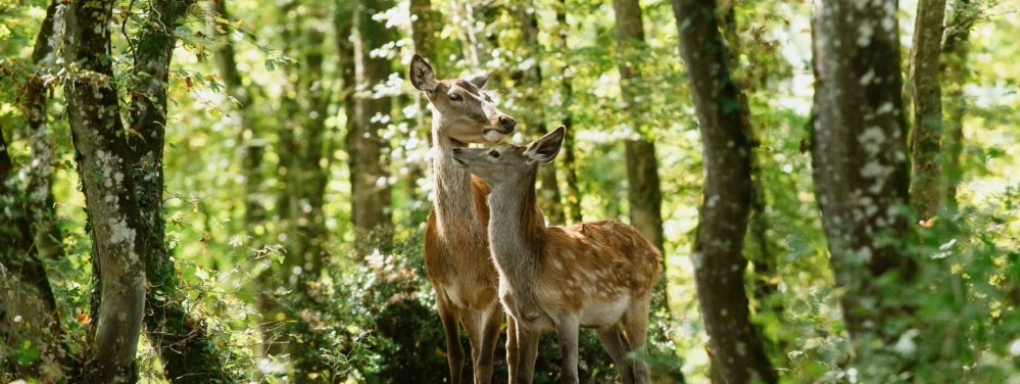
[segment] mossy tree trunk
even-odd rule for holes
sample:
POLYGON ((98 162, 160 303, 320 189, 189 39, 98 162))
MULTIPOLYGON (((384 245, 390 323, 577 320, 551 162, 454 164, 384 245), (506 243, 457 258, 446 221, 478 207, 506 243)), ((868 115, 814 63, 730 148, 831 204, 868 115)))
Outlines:
POLYGON ((863 366, 861 381, 886 382, 909 372, 925 349, 921 348, 914 354, 901 354, 893 348, 909 329, 923 329, 915 316, 916 308, 911 302, 917 265, 907 250, 907 241, 912 235, 905 210, 909 203, 906 126, 903 109, 897 1, 881 0, 857 6, 842 2, 824 2, 815 11, 813 21, 814 70, 816 75, 811 150, 815 184, 836 283, 844 292, 841 298, 844 319, 856 356, 855 365, 863 366))
POLYGON ((918 220, 926 220, 934 216, 943 200, 941 148, 943 131, 942 94, 939 78, 939 59, 941 55, 944 16, 946 0, 919 0, 911 53, 911 68, 910 75, 913 104, 914 125, 911 137, 912 164, 913 168, 911 183, 911 200, 918 220))

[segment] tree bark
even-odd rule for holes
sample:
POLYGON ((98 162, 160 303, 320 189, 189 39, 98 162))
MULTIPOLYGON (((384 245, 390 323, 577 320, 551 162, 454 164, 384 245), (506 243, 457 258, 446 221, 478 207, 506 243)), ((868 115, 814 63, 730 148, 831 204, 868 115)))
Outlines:
POLYGON ((98 315, 92 319, 88 340, 91 357, 90 372, 95 381, 107 383, 134 383, 138 378, 134 360, 143 320, 146 274, 144 261, 152 256, 146 239, 145 224, 138 202, 138 196, 132 176, 134 155, 123 137, 124 127, 120 118, 116 85, 110 60, 106 59, 110 46, 110 20, 114 1, 73 2, 66 10, 65 52, 70 77, 65 84, 69 120, 76 152, 76 157, 92 231, 98 315))
POLYGON ((50 56, 53 51, 53 45, 55 16, 59 1, 51 1, 34 46, 32 57, 35 73, 30 76, 24 94, 23 104, 31 137, 31 142, 33 161, 29 169, 30 177, 29 190, 44 192, 32 194, 33 211, 36 212, 33 227, 35 235, 35 242, 41 256, 46 259, 56 259, 64 257, 63 236, 55 209, 52 188, 53 175, 51 162, 57 156, 54 152, 55 143, 50 139, 48 130, 47 97, 47 89, 42 76, 46 74, 51 63, 50 56))
MULTIPOLYGON (((437 13, 432 8, 431 0, 411 0, 410 5, 412 33, 415 52, 425 58, 435 69, 439 73, 443 73, 439 67, 436 52, 436 41, 437 13)), ((427 161, 412 161, 407 164, 409 170, 407 179, 410 193, 410 225, 419 225, 426 222, 430 210, 430 206, 427 201, 428 197, 419 186, 425 183, 427 161)), ((419 92, 413 92, 413 99, 417 107, 416 122, 416 127, 412 133, 414 140, 421 145, 419 151, 428 152, 432 146, 431 123, 427 122, 426 113, 429 107, 426 98, 419 92)))
POLYGON ((628 197, 631 224, 636 228, 660 250, 664 250, 664 243, 661 213, 661 193, 654 142, 647 137, 646 116, 649 110, 639 95, 644 94, 639 90, 645 86, 640 71, 640 60, 641 48, 645 45, 641 10, 638 0, 613 0, 616 20, 618 49, 617 63, 621 77, 621 91, 625 105, 624 109, 638 138, 625 141, 628 182, 628 197))
POLYGON ((909 301, 916 263, 906 252, 906 239, 912 235, 903 208, 908 202, 908 172, 905 142, 906 131, 901 90, 900 53, 895 0, 882 0, 855 6, 841 2, 822 2, 815 12, 813 23, 814 68, 816 77, 812 129, 812 155, 814 178, 836 283, 845 292, 841 298, 845 322, 853 343, 858 364, 866 365, 861 381, 881 382, 908 371, 917 356, 897 353, 892 348, 908 328, 920 326, 912 317, 915 310, 909 301))
POLYGON ((942 96, 939 78, 939 64, 946 0, 920 0, 918 4, 911 56, 911 79, 913 103, 914 126, 911 137, 911 146, 913 173, 911 181, 911 198, 917 219, 926 220, 935 215, 942 200, 942 187, 941 144, 943 131, 942 110, 942 96))
MULTIPOLYGON (((542 59, 538 37, 539 31, 537 13, 533 0, 516 6, 513 10, 514 15, 520 25, 521 36, 520 55, 521 60, 532 63, 522 73, 520 85, 524 90, 522 103, 524 107, 522 111, 524 125, 530 130, 535 129, 530 135, 536 137, 540 137, 548 133, 542 101, 539 96, 544 94, 542 90, 542 82, 541 65, 542 59)), ((565 224, 566 219, 561 199, 555 166, 545 166, 539 168, 538 179, 540 183, 539 190, 539 203, 542 210, 550 224, 559 225, 565 224)))
POLYGON ((386 81, 392 72, 390 60, 384 57, 374 57, 369 54, 372 50, 378 49, 391 41, 391 31, 379 21, 372 19, 371 15, 388 10, 393 5, 387 0, 362 0, 356 12, 354 26, 357 31, 355 45, 355 70, 357 89, 354 117, 355 125, 348 133, 346 140, 349 157, 349 163, 352 191, 352 215, 358 241, 362 244, 373 244, 385 249, 391 248, 392 236, 388 230, 392 223, 390 208, 391 198, 388 166, 383 156, 389 152, 388 142, 381 135, 388 125, 392 105, 390 96, 376 94, 375 86, 386 81))
POLYGON ((571 76, 572 69, 571 54, 567 44, 567 40, 569 33, 569 25, 566 18, 567 12, 566 0, 559 0, 556 4, 556 15, 557 25, 556 29, 557 45, 556 51, 562 56, 563 64, 561 70, 562 78, 560 86, 561 99, 563 107, 562 125, 567 127, 562 150, 564 152, 562 166, 565 182, 565 220, 569 223, 579 223, 584 221, 580 202, 581 197, 579 192, 575 152, 574 131, 572 124, 573 118, 571 107, 573 103, 573 88, 571 76))
POLYGON ((148 21, 141 28, 134 49, 133 83, 131 88, 130 135, 137 135, 138 140, 128 140, 131 147, 132 178, 137 189, 138 202, 144 224, 137 229, 148 255, 144 259, 147 280, 145 326, 149 338, 162 360, 165 377, 173 383, 228 383, 237 380, 226 369, 201 320, 190 315, 181 303, 185 299, 178 290, 177 271, 165 242, 165 220, 163 214, 164 171, 163 166, 165 135, 168 111, 167 104, 167 85, 172 55, 177 41, 174 32, 186 16, 194 0, 165 0, 156 3, 148 21))
POLYGON ((957 191, 962 175, 961 158, 964 146, 963 119, 968 105, 963 91, 968 77, 969 34, 979 14, 974 8, 970 0, 955 0, 953 6, 952 22, 948 24, 941 53, 943 83, 946 88, 945 119, 943 139, 944 143, 943 148, 946 159, 944 169, 946 204, 954 209, 958 204, 957 191))
POLYGON ((756 382, 776 383, 779 377, 766 354, 762 337, 750 320, 749 302, 744 287, 744 275, 748 262, 742 255, 752 197, 751 169, 753 144, 747 111, 741 102, 742 96, 738 86, 730 76, 723 43, 716 17, 716 2, 712 0, 674 0, 672 4, 680 39, 680 49, 688 74, 703 141, 703 153, 705 174, 704 199, 699 212, 699 221, 693 254, 698 297, 707 331, 711 338, 710 345, 723 377, 731 384, 756 382))
POLYGON ((41 214, 31 196, 33 189, 22 190, 14 179, 9 177, 14 174, 13 162, 9 155, 3 133, 0 128, 0 299, 0 338, 3 342, 0 352, 0 381, 10 381, 21 378, 33 378, 42 382, 57 382, 69 380, 68 374, 75 371, 69 349, 64 346, 55 300, 39 253, 33 243, 33 218, 41 214))

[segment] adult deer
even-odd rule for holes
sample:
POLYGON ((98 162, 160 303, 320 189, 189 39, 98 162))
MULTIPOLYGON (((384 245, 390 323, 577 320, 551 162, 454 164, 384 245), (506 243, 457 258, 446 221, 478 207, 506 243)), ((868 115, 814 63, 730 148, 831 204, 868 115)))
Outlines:
POLYGON ((489 187, 462 168, 454 165, 451 155, 455 149, 470 143, 498 142, 515 130, 516 121, 498 109, 490 96, 483 91, 488 76, 480 76, 469 79, 437 80, 431 66, 416 54, 411 62, 410 77, 415 88, 424 92, 430 102, 433 118, 433 161, 436 199, 427 222, 425 242, 425 259, 428 276, 434 288, 438 309, 447 341, 447 355, 451 379, 450 383, 460 384, 464 355, 459 336, 459 325, 464 326, 470 342, 475 384, 488 384, 493 372, 493 356, 504 313, 498 299, 498 275, 491 260, 486 230, 490 216, 486 198, 490 191, 489 187))
POLYGON ((650 373, 648 365, 629 359, 628 353, 644 349, 652 290, 661 272, 661 253, 633 227, 612 221, 589 222, 565 227, 546 227, 536 200, 535 181, 539 164, 551 162, 559 152, 566 128, 562 127, 524 147, 509 145, 489 149, 477 148, 453 148, 453 160, 493 187, 488 200, 492 215, 487 229, 493 257, 500 277, 499 297, 511 318, 507 336, 517 341, 508 344, 508 358, 515 367, 511 382, 530 383, 541 331, 556 330, 562 349, 562 379, 564 383, 577 383, 578 335, 580 326, 596 328, 599 340, 616 364, 625 383, 649 383, 650 373))

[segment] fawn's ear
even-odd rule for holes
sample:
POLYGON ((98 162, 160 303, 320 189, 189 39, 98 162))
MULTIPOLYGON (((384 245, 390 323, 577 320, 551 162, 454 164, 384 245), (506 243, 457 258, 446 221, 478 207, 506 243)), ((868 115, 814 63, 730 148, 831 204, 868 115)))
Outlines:
POLYGON ((489 73, 482 74, 472 77, 468 81, 474 85, 480 90, 484 89, 489 79, 490 75, 489 73))
POLYGON ((432 67, 420 56, 415 54, 412 59, 410 70, 410 80, 415 88, 422 91, 431 92, 435 91, 438 85, 432 67))
POLYGON ((543 163, 549 163, 556 157, 562 145, 565 134, 565 126, 560 126, 559 128, 528 145, 524 153, 529 159, 543 163))

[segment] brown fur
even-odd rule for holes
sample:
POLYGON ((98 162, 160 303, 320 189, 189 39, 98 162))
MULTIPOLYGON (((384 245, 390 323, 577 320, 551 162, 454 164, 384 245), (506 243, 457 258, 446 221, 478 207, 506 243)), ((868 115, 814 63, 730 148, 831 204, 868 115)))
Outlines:
POLYGON ((604 347, 614 360, 625 383, 649 383, 650 373, 646 364, 629 360, 627 353, 644 349, 652 289, 660 275, 662 258, 658 249, 631 226, 611 221, 590 222, 566 227, 546 227, 536 202, 535 177, 539 163, 551 161, 558 152, 564 133, 562 127, 526 147, 504 146, 493 149, 460 148, 453 151, 455 161, 493 186, 488 201, 492 212, 488 233, 496 266, 500 276, 500 299, 511 316, 508 329, 508 356, 512 369, 511 383, 530 383, 537 350, 538 337, 543 331, 556 330, 563 348, 563 382, 577 383, 577 335, 579 326, 595 328, 604 347))
POLYGON ((435 291, 438 310, 447 340, 447 355, 452 383, 460 384, 464 357, 458 329, 463 325, 471 344, 471 356, 476 384, 490 383, 493 370, 493 356, 504 314, 498 299, 498 275, 491 260, 486 230, 489 220, 488 196, 491 190, 484 182, 452 164, 451 152, 465 143, 481 143, 486 141, 486 131, 500 139, 514 130, 516 122, 498 109, 481 89, 485 82, 484 78, 465 80, 435 80, 431 67, 416 55, 412 62, 411 77, 415 87, 425 92, 433 111, 434 169, 436 200, 428 218, 425 237, 425 261, 428 277, 435 291))

